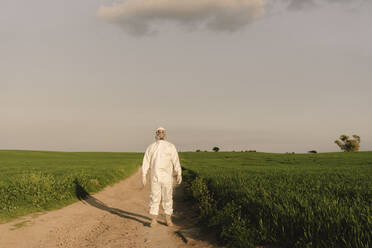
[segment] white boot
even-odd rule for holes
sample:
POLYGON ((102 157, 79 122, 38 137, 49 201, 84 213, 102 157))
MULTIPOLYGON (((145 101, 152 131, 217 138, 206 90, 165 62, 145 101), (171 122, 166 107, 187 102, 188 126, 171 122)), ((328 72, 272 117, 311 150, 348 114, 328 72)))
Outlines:
POLYGON ((167 226, 171 227, 172 225, 173 227, 173 223, 171 219, 171 215, 166 215, 166 222, 167 226))

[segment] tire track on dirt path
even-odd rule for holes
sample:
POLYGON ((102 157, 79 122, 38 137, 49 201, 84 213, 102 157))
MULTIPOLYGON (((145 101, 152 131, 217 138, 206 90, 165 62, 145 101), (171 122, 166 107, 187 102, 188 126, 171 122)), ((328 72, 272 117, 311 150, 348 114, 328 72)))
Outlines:
MULTIPOLYGON (((33 215, 26 216, 5 224, 0 224, 0 247, 13 248, 49 248, 53 247, 64 248, 75 248, 80 247, 99 248, 103 247, 114 248, 122 247, 155 248, 198 247, 215 247, 215 241, 206 241, 194 234, 191 242, 185 243, 177 233, 185 227, 183 223, 189 222, 187 214, 176 208, 183 205, 180 196, 175 196, 175 222, 175 227, 166 227, 164 214, 159 214, 159 225, 153 228, 149 227, 150 220, 148 212, 149 186, 142 188, 140 169, 134 175, 112 186, 107 187, 97 194, 90 195, 77 185, 77 193, 81 200, 64 208, 48 212, 37 216, 33 215)), ((180 190, 175 190, 176 194, 180 194, 180 190)), ((186 228, 190 230, 190 222, 186 228)))

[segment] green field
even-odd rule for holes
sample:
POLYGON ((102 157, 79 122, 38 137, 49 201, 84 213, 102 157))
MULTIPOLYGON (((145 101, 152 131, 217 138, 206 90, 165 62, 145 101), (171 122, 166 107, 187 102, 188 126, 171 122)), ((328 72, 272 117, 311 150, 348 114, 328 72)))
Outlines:
POLYGON ((139 153, 79 153, 57 152, 31 151, 10 151, 0 150, 0 222, 8 221, 17 217, 25 215, 30 213, 58 208, 71 203, 77 200, 76 190, 78 186, 82 187, 91 193, 96 192, 102 189, 106 186, 114 183, 132 174, 140 165, 142 161, 143 154, 139 153))
MULTIPOLYGON (((246 152, 191 152, 180 153, 181 163, 184 168, 184 182, 187 196, 196 203, 200 211, 201 222, 206 229, 215 231, 221 241, 233 247, 254 247, 260 244, 269 247, 371 247, 372 219, 371 211, 372 201, 372 152, 304 154, 277 154, 246 152)), ((0 151, 0 221, 2 222, 34 212, 49 210, 64 206, 77 200, 76 188, 82 187, 91 193, 96 192, 111 184, 132 174, 141 165, 143 153, 82 153, 23 151, 0 151)))
POLYGON ((372 217, 371 213, 372 201, 372 152, 343 153, 301 154, 275 154, 247 152, 239 153, 202 153, 181 153, 181 163, 185 169, 184 178, 188 195, 198 204, 204 227, 216 232, 221 241, 233 247, 255 247, 260 244, 269 247, 366 247, 372 247, 372 217))

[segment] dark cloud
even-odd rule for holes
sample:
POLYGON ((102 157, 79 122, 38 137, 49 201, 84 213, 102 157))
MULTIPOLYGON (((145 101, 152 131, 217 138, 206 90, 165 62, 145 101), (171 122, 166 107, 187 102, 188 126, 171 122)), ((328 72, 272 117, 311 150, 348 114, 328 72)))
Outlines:
POLYGON ((126 0, 121 3, 114 3, 109 6, 101 5, 98 11, 98 16, 121 27, 127 33, 138 36, 152 34, 157 32, 161 24, 168 23, 175 23, 189 30, 204 28, 210 30, 220 32, 234 32, 244 27, 254 21, 264 16, 265 13, 272 13, 277 12, 278 7, 280 13, 284 9, 292 11, 300 11, 318 8, 331 5, 336 6, 347 6, 351 8, 360 7, 362 3, 366 3, 367 0, 282 0, 278 1, 274 0, 173 0, 126 0))
POLYGON ((292 0, 288 5, 288 9, 291 10, 301 10, 306 9, 313 8, 317 5, 316 4, 314 0, 292 0))
POLYGON ((287 4, 288 9, 291 10, 298 11, 296 10, 301 10, 312 9, 316 7, 320 7, 325 5, 327 4, 344 5, 346 4, 355 6, 356 5, 360 5, 367 2, 367 0, 284 0, 287 4))
POLYGON ((265 10, 264 0, 151 0, 127 0, 120 4, 114 4, 111 6, 101 6, 98 11, 98 16, 106 20, 118 25, 127 32, 134 35, 143 35, 150 34, 157 31, 157 24, 164 22, 169 22, 179 24, 189 29, 204 28, 215 31, 223 31, 233 32, 245 26, 263 15, 265 10))

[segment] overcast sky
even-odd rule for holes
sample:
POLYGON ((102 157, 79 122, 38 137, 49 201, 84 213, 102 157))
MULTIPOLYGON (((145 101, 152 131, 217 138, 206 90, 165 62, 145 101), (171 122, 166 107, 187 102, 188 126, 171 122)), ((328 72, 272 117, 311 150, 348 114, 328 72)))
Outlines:
POLYGON ((372 2, 368 0, 265 0, 126 0, 122 1, 84 0, 1 0, 0 11, 0 149, 21 149, 75 151, 143 151, 154 139, 154 131, 159 126, 166 127, 168 138, 180 151, 209 150, 215 145, 224 150, 254 150, 266 152, 306 152, 314 149, 320 152, 339 151, 338 147, 332 142, 342 134, 357 134, 361 136, 361 150, 372 150, 372 2))

